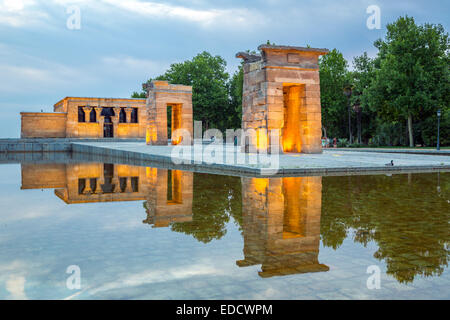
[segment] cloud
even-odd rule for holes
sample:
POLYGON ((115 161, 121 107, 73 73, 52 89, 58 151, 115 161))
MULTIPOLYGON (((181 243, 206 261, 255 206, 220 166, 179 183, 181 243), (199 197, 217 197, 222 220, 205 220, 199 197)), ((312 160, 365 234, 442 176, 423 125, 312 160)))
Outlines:
POLYGON ((138 71, 146 75, 156 73, 163 73, 169 65, 169 61, 168 63, 146 59, 140 59, 135 57, 129 56, 105 56, 101 58, 101 63, 105 65, 106 68, 114 68, 115 72, 118 74, 124 73, 116 69, 122 69, 128 73, 134 73, 138 71))
POLYGON ((0 25, 4 25, 8 27, 21 27, 40 24, 43 20, 47 20, 49 18, 48 14, 38 9, 34 0, 4 0, 0 2, 0 25))
POLYGON ((28 299, 25 293, 25 284, 26 280, 24 274, 27 273, 29 265, 23 261, 19 260, 14 260, 10 262, 5 264, 0 264, 0 280, 5 280, 5 289, 9 294, 8 298, 16 300, 24 300, 28 299))
MULTIPOLYGON (((82 21, 85 13, 89 10, 89 14, 95 14, 102 17, 99 21, 103 22, 108 21, 113 21, 117 24, 117 20, 111 18, 117 17, 117 13, 124 13, 134 19, 138 16, 160 21, 168 20, 192 23, 208 29, 232 28, 236 29, 244 27, 249 28, 269 22, 266 16, 263 20, 263 16, 259 11, 255 9, 250 10, 244 7, 218 8, 197 8, 173 4, 135 0, 103 0, 94 2, 85 0, 52 0, 53 6, 42 5, 41 1, 29 0, 0 0, 0 26, 1 24, 11 27, 21 27, 34 26, 38 24, 45 24, 50 25, 56 20, 60 20, 59 11, 61 16, 64 12, 56 8, 73 6, 80 6, 82 21)), ((197 3, 198 6, 206 6, 202 3, 197 3)))
POLYGON ((15 300, 26 300, 28 299, 25 293, 25 284, 26 280, 24 276, 12 275, 6 282, 6 290, 10 293, 10 297, 8 298, 15 300))
POLYGON ((110 85, 110 82, 127 79, 131 82, 136 82, 136 87, 139 87, 139 81, 145 81, 150 75, 163 73, 170 64, 170 62, 139 58, 125 55, 95 56, 83 63, 79 62, 77 66, 69 62, 61 63, 44 58, 40 58, 26 54, 11 46, 0 44, 0 93, 11 94, 18 94, 24 91, 46 93, 65 92, 68 96, 77 90, 81 95, 85 90, 79 89, 95 85, 110 85))
POLYGON ((89 295, 95 295, 99 293, 125 288, 136 287, 148 284, 176 280, 187 279, 192 277, 210 275, 217 275, 224 272, 212 266, 208 266, 206 262, 197 265, 193 265, 180 268, 171 268, 162 270, 146 271, 121 277, 114 281, 106 283, 95 288, 90 288, 86 290, 89 295))
POLYGON ((0 84, 0 92, 11 93, 22 93, 29 90, 36 90, 37 87, 42 92, 51 92, 58 88, 68 86, 73 83, 73 79, 79 79, 82 75, 77 69, 60 64, 47 62, 40 65, 23 64, 25 65, 13 65, 2 63, 0 63, 0 73, 1 77, 0 84))
POLYGON ((261 20, 261 15, 255 10, 251 11, 245 8, 217 9, 202 9, 190 8, 182 6, 152 2, 145 2, 137 0, 102 0, 106 3, 130 12, 134 14, 138 14, 145 17, 157 19, 171 19, 197 23, 201 26, 206 27, 220 26, 225 24, 229 26, 233 26, 238 28, 244 26, 251 26, 261 20))

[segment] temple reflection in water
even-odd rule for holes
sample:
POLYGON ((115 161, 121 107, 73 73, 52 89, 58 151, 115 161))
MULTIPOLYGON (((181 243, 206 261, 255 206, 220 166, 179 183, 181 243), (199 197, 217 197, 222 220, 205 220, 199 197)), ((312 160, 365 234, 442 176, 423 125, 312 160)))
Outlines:
POLYGON ((80 163, 78 164, 22 164, 22 189, 35 189, 54 188, 55 195, 68 204, 122 201, 133 201, 146 200, 147 219, 143 221, 156 227, 164 227, 175 222, 192 221, 193 173, 173 170, 150 168, 119 164, 97 163, 80 163))
POLYGON ((320 225, 322 190, 322 177, 291 177, 289 178, 242 178, 242 200, 243 204, 242 213, 242 223, 244 242, 244 259, 236 262, 238 266, 243 267, 258 264, 262 265, 259 275, 263 277, 301 273, 329 271, 328 267, 318 262, 320 239, 320 225))
POLYGON ((145 211, 142 222, 155 227, 168 227, 174 232, 182 233, 205 244, 223 238, 227 233, 231 221, 237 224, 243 239, 243 258, 237 261, 233 259, 239 267, 261 265, 260 277, 328 271, 328 266, 320 263, 318 259, 320 244, 337 252, 347 238, 362 248, 375 245, 373 259, 386 266, 386 273, 401 283, 410 283, 422 277, 439 277, 447 270, 449 254, 449 230, 450 176, 446 173, 350 176, 336 177, 257 178, 225 176, 116 164, 90 163, 54 163, 50 164, 22 164, 22 189, 34 189, 53 188, 55 195, 68 204, 121 201, 143 201, 145 211), (427 200, 422 202, 425 193, 427 200))
MULTIPOLYGON (((238 213, 243 232, 244 244, 244 259, 236 262, 239 267, 262 264, 261 277, 323 271, 328 271, 328 267, 318 262, 320 234, 321 196, 322 182, 321 177, 302 178, 241 178, 242 189, 242 212, 238 213)), ((202 224, 202 221, 193 221, 193 198, 194 174, 191 172, 116 164, 100 163, 80 163, 76 164, 22 164, 22 189, 33 189, 54 188, 55 195, 68 204, 101 202, 145 200, 144 205, 147 216, 142 222, 157 227, 175 226, 175 231, 188 233, 183 228, 186 222, 202 224)), ((214 214, 213 204, 216 199, 208 199, 211 203, 210 214, 214 214)), ((212 197, 220 197, 220 191, 212 197)), ((211 226, 202 226, 206 229, 211 226)))
POLYGON ((170 170, 151 168, 146 168, 146 179, 149 184, 149 191, 146 198, 147 200, 144 205, 147 212, 147 219, 143 221, 156 227, 166 227, 175 222, 184 222, 192 220, 193 179, 193 173, 177 170, 170 170))

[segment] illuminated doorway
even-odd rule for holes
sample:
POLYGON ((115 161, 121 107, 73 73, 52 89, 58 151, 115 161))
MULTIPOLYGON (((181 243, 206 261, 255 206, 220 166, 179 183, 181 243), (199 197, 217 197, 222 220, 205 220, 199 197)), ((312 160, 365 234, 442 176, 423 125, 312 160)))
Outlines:
POLYGON ((282 142, 283 148, 283 152, 290 152, 301 153, 301 133, 300 135, 301 110, 304 104, 305 90, 304 85, 283 85, 284 113, 284 120, 282 142))

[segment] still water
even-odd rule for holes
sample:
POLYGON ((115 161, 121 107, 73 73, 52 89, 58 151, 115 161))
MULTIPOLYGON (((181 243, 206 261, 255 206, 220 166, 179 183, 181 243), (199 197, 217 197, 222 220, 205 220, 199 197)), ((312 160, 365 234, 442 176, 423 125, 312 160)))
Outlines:
POLYGON ((0 164, 0 299, 450 299, 450 274, 448 269, 450 230, 450 173, 407 174, 325 177, 259 178, 225 176, 115 164, 96 163, 50 164, 0 164))

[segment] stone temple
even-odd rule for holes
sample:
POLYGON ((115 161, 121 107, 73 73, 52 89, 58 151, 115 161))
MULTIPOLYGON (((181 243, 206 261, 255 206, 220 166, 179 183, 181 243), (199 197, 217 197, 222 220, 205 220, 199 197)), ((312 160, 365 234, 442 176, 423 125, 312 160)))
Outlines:
POLYGON ((154 145, 167 145, 170 139, 172 145, 180 144, 193 143, 193 139, 187 139, 183 142, 183 137, 188 135, 193 136, 192 86, 170 84, 166 81, 155 81, 144 85, 147 95, 147 99, 66 97, 55 104, 53 108, 54 112, 21 112, 21 138, 115 138, 124 139, 135 138, 142 139, 146 138, 147 144, 154 145))
MULTIPOLYGON (((243 69, 244 75, 242 106, 242 127, 244 135, 241 141, 241 147, 243 152, 276 153, 321 153, 321 115, 319 71, 318 60, 319 56, 329 53, 327 49, 269 45, 259 45, 260 54, 238 53, 237 57, 244 59, 243 69)), ((193 143, 193 121, 192 86, 170 84, 166 81, 154 81, 143 86, 147 94, 147 99, 113 98, 94 98, 66 97, 54 105, 54 112, 21 112, 21 138, 145 138, 148 145, 167 145, 170 141, 172 145, 193 143)))
POLYGON ((75 97, 66 97, 55 104, 53 108, 54 112, 21 112, 21 138, 145 138, 147 121, 146 110, 146 99, 118 98, 97 98, 75 97))
POLYGON ((318 57, 328 53, 328 49, 270 45, 259 45, 260 55, 239 52, 236 56, 244 60, 244 70, 242 130, 254 129, 255 134, 245 139, 241 149, 246 152, 291 153, 322 153, 321 134, 322 129, 321 122, 320 87, 318 57))

